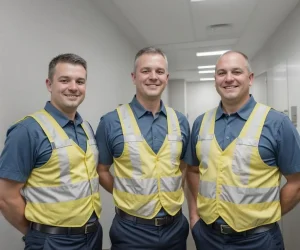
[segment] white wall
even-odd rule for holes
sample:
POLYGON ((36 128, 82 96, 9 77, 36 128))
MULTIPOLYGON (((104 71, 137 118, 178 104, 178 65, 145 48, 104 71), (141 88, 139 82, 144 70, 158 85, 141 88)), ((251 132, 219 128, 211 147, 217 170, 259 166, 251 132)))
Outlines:
MULTIPOLYGON (((299 129, 300 103, 299 93, 300 94, 299 82, 300 62, 300 32, 299 28, 300 24, 300 4, 298 4, 294 10, 281 25, 256 56, 252 59, 252 66, 255 73, 267 72, 269 97, 271 98, 270 103, 273 107, 281 111, 288 110, 289 116, 291 106, 297 106, 298 110, 297 114, 298 118, 298 131, 299 129)), ((283 217, 282 224, 284 238, 287 250, 291 250, 298 249, 300 241, 298 234, 300 221, 300 204, 293 211, 283 217)))
MULTIPOLYGON (((191 127, 197 117, 202 114, 209 110, 214 108, 219 105, 220 97, 215 88, 214 82, 212 81, 210 82, 193 82, 187 83, 187 111, 189 119, 188 118, 191 127)), ((251 88, 250 87, 250 92, 254 97, 256 101, 267 104, 267 97, 266 74, 262 74, 254 78, 254 82, 251 88)))
MULTIPOLYGON (((73 52, 85 58, 88 63, 88 82, 86 99, 80 108, 80 112, 84 118, 90 121, 95 130, 101 116, 113 109, 120 103, 125 103, 132 99, 134 88, 131 82, 130 73, 132 69, 134 56, 137 51, 121 34, 117 29, 96 7, 91 1, 71 0, 60 1, 56 0, 0 0, 0 73, 1 77, 0 106, 0 151, 2 150, 7 128, 14 122, 27 114, 44 107, 45 103, 49 98, 44 82, 47 76, 47 70, 48 64, 52 58, 60 53, 73 52)), ((0 216, 0 249, 11 250, 23 249, 24 245, 21 241, 21 235, 4 221, 4 217, 0 216)), ((114 213, 111 196, 102 189, 103 210, 101 218, 101 222, 104 227, 104 248, 110 248, 108 232, 114 213)))
POLYGON ((188 119, 191 127, 198 116, 215 107, 218 106, 218 105, 220 101, 220 97, 216 91, 215 86, 213 81, 209 82, 203 82, 187 83, 187 105, 188 119))
POLYGON ((255 76, 254 81, 250 89, 250 93, 252 94, 256 101, 267 105, 268 103, 267 99, 268 101, 267 95, 268 97, 267 82, 267 74, 265 73, 262 74, 258 76, 255 76))
POLYGON ((168 95, 169 99, 169 104, 171 107, 185 115, 186 115, 186 84, 185 80, 170 80, 168 85, 169 87, 169 91, 168 95))

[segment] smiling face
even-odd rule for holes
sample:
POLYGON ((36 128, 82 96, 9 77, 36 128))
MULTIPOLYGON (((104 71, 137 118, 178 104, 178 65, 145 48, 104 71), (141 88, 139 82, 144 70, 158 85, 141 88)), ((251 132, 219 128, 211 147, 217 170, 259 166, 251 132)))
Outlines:
POLYGON ((168 77, 169 75, 167 71, 167 64, 165 59, 162 55, 158 54, 149 53, 145 53, 138 58, 136 62, 135 72, 131 73, 133 82, 136 86, 136 95, 139 100, 148 101, 156 100, 161 98, 161 95, 166 86, 168 82, 168 77))
POLYGON ((223 105, 224 104, 236 105, 240 106, 246 103, 249 98, 249 91, 253 81, 253 73, 249 72, 247 60, 244 57, 244 56, 236 52, 230 52, 223 55, 218 61, 216 65, 215 78, 215 86, 217 91, 221 97, 223 105))
POLYGON ((48 90, 51 94, 51 104, 66 115, 69 116, 75 115, 78 106, 81 104, 85 97, 86 87, 86 71, 82 65, 78 64, 62 63, 58 63, 55 67, 55 71, 52 79, 47 79, 46 83, 48 90))

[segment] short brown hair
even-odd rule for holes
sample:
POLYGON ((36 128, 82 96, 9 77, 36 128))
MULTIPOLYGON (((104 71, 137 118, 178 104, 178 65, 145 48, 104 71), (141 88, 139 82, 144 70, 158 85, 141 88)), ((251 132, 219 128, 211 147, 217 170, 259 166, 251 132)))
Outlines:
POLYGON ((226 52, 219 57, 216 64, 217 66, 218 61, 225 55, 227 54, 234 53, 240 54, 246 61, 247 64, 246 65, 247 69, 249 73, 252 73, 252 69, 247 55, 242 52, 235 50, 230 50, 226 52))
POLYGON ((77 64, 83 66, 83 67, 87 72, 87 62, 81 57, 75 54, 69 53, 65 53, 67 54, 61 54, 52 59, 50 63, 49 62, 48 73, 48 77, 51 81, 55 72, 55 68, 58 63, 68 63, 76 65, 77 64))
POLYGON ((136 63, 139 57, 140 57, 144 54, 158 54, 164 57, 164 58, 166 62, 167 70, 168 68, 168 62, 166 54, 160 49, 159 48, 151 47, 146 47, 142 49, 138 51, 138 52, 135 57, 134 63, 134 67, 133 72, 137 71, 136 70, 136 63))

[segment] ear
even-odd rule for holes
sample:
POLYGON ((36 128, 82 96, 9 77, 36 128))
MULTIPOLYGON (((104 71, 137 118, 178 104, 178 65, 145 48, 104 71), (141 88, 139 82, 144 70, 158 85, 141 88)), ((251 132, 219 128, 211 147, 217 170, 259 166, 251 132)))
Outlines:
POLYGON ((252 86, 253 85, 254 77, 254 73, 250 73, 249 78, 249 86, 252 86))
POLYGON ((46 84, 46 86, 49 92, 51 93, 52 91, 52 84, 51 80, 47 78, 45 82, 46 84))
POLYGON ((216 84, 216 75, 214 73, 214 81, 215 87, 217 87, 216 84))
POLYGON ((166 76, 166 87, 168 84, 169 76, 169 72, 166 76))
POLYGON ((134 85, 136 85, 135 82, 136 78, 136 75, 133 71, 131 74, 132 81, 134 85))

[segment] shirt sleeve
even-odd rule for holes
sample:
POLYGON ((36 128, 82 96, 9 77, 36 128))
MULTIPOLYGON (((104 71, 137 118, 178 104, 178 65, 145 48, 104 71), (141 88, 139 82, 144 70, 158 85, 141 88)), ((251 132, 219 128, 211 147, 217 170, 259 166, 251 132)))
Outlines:
POLYGON ((12 126, 7 132, 7 136, 4 147, 0 157, 0 178, 10 179, 18 182, 25 183, 29 177, 33 168, 35 161, 35 137, 31 136, 26 126, 23 126, 21 122, 12 126))
POLYGON ((183 144, 182 151, 180 159, 183 160, 186 154, 190 137, 190 129, 188 121, 186 117, 181 113, 176 111, 178 118, 180 126, 181 131, 182 139, 183 144))
POLYGON ((105 117, 105 116, 101 118, 96 132, 96 136, 95 136, 97 144, 99 151, 99 164, 108 165, 110 166, 113 162, 113 156, 112 152, 111 147, 109 144, 109 130, 107 124, 105 117))
POLYGON ((196 146, 197 142, 201 123, 202 123, 203 115, 200 115, 195 121, 193 125, 191 134, 186 154, 184 160, 188 165, 193 166, 199 166, 199 159, 197 158, 196 151, 196 146))
POLYGON ((278 130, 277 137, 278 146, 277 147, 277 163, 280 170, 282 174, 287 175, 296 173, 300 173, 300 139, 299 134, 295 127, 290 120, 289 117, 285 117, 282 122, 278 130))

